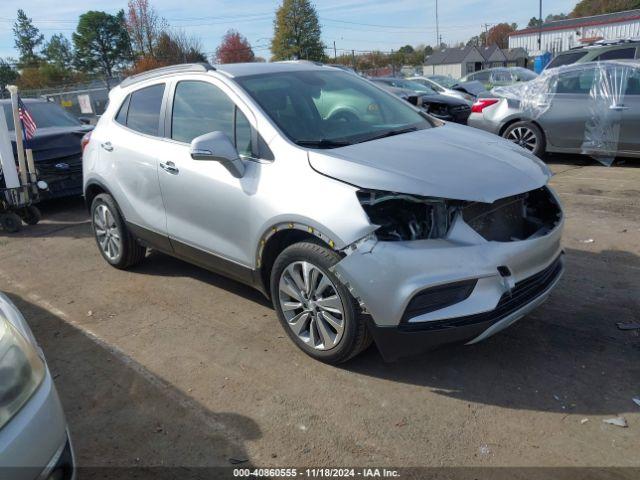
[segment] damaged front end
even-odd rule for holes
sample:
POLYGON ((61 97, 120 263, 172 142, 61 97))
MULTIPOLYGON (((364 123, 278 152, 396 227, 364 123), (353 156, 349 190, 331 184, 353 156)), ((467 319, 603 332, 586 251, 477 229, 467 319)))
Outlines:
POLYGON ((509 325, 543 302, 559 279, 563 269, 561 239, 563 216, 559 201, 547 186, 488 203, 428 197, 373 190, 359 190, 358 198, 371 223, 378 227, 373 233, 343 250, 345 257, 333 267, 333 271, 358 301, 364 312, 370 315, 370 329, 383 356, 388 359, 429 349, 447 343, 470 343, 486 337, 509 325), (406 340, 410 337, 411 348, 407 348, 406 340), (395 340, 402 341, 396 348, 395 340))
POLYGON ((559 203, 546 186, 533 191, 498 200, 492 203, 462 201, 369 190, 360 190, 357 197, 373 225, 379 226, 374 235, 380 241, 409 241, 445 238, 458 215, 474 230, 488 241, 508 242, 524 240, 533 236, 546 234, 558 224, 562 215, 559 203))

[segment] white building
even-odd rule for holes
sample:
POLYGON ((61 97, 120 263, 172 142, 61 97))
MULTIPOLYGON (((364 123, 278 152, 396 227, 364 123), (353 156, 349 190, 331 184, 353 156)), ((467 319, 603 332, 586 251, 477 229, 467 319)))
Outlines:
POLYGON ((512 33, 509 38, 509 48, 523 48, 530 52, 542 50, 554 53, 562 52, 574 47, 600 40, 612 40, 634 38, 640 38, 640 9, 580 18, 574 18, 544 23, 542 27, 542 38, 541 47, 538 46, 538 36, 541 28, 529 28, 512 33))

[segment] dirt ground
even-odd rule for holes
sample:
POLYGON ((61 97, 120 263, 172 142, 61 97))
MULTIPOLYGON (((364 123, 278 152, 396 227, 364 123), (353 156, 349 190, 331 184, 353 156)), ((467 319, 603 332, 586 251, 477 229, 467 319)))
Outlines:
POLYGON ((391 364, 384 363, 374 347, 339 369, 316 362, 302 354, 285 336, 272 309, 259 293, 245 286, 158 253, 151 253, 144 264, 127 273, 108 267, 98 253, 81 198, 43 205, 45 221, 16 235, 0 234, 0 289, 7 292, 25 314, 45 352, 66 410, 79 466, 228 466, 237 461, 243 466, 561 466, 640 467, 640 407, 631 400, 640 396, 640 332, 618 330, 616 322, 640 321, 640 161, 605 168, 586 158, 548 159, 556 175, 552 182, 564 202, 567 218, 564 242, 568 259, 565 276, 548 302, 511 328, 476 346, 448 348, 391 364), (603 419, 625 416, 628 429, 605 424, 603 419))

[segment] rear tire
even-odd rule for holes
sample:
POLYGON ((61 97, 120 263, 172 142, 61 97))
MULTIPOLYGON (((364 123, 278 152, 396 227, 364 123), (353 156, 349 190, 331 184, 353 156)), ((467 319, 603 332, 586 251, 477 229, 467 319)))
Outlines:
POLYGON ((9 213, 0 214, 0 225, 5 232, 12 233, 16 233, 20 231, 22 227, 22 222, 20 217, 16 214, 12 212, 7 212, 9 213))
POLYGON ((545 154, 546 148, 546 141, 543 133, 537 125, 531 122, 525 121, 520 121, 511 125, 503 132, 502 137, 524 148, 540 158, 545 154))
POLYGON ((119 269, 126 269, 139 263, 146 257, 146 247, 141 246, 127 228, 113 197, 108 194, 99 194, 93 199, 91 207, 91 215, 92 227, 98 248, 104 259, 112 266, 119 269))
POLYGON ((20 211, 20 216, 25 224, 32 226, 38 224, 42 217, 41 211, 35 206, 31 205, 26 207, 20 211))
POLYGON ((372 342, 371 338, 357 302, 346 288, 330 270, 341 258, 336 252, 320 244, 310 241, 305 241, 288 246, 276 259, 271 272, 271 294, 274 307, 284 329, 296 346, 313 358, 329 364, 337 364, 345 362, 365 350, 372 342), (302 272, 307 269, 307 276, 302 272))

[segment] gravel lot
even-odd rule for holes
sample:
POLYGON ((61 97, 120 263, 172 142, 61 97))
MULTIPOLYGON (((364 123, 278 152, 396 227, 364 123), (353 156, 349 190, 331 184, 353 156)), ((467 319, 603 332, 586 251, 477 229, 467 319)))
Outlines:
POLYGON ((129 273, 115 270, 102 261, 94 242, 82 200, 74 199, 42 205, 46 220, 15 235, 0 234, 0 289, 7 292, 25 314, 45 352, 65 406, 80 466, 228 466, 237 459, 245 466, 559 466, 640 467, 640 408, 631 399, 640 396, 640 331, 619 331, 616 322, 640 321, 640 160, 605 168, 586 158, 548 158, 556 174, 552 183, 563 199, 568 217, 564 240, 567 256, 567 272, 551 299, 535 312, 499 335, 475 346, 448 348, 391 364, 384 363, 374 347, 340 369, 315 362, 296 349, 281 330, 274 312, 260 294, 242 285, 158 253, 152 253, 144 264, 129 273), (620 415, 626 417, 628 429, 605 424, 602 420, 620 415))

